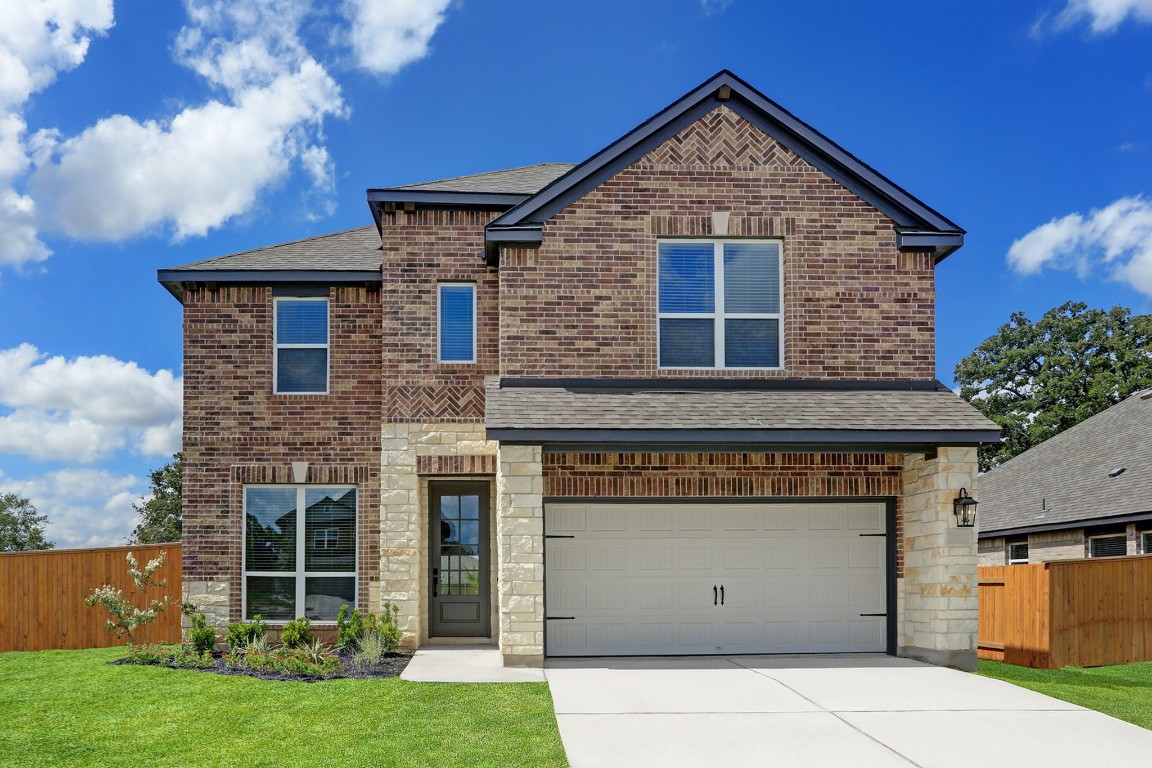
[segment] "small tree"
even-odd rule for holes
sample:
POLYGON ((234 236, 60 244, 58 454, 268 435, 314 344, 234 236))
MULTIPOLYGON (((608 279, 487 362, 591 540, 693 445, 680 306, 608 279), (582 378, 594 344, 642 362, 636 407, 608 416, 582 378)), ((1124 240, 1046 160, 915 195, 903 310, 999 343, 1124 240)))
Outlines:
POLYGON ((150 473, 151 498, 138 504, 133 504, 133 508, 141 517, 141 523, 134 528, 130 544, 154 544, 180 541, 182 530, 182 480, 183 474, 182 453, 175 453, 172 461, 150 473))
POLYGON ((0 494, 0 552, 8 552, 50 549, 55 546, 53 542, 46 539, 44 528, 48 518, 44 515, 39 515, 29 499, 20 497, 13 493, 0 494))
MULTIPOLYGON (((162 600, 152 600, 145 608, 140 608, 120 590, 106 584, 93 590, 85 600, 85 604, 91 607, 98 604, 104 607, 110 615, 104 626, 118 638, 127 636, 129 645, 136 644, 135 632, 140 628, 154 621, 172 602, 172 598, 166 595, 162 600)), ((141 570, 134 555, 130 551, 126 556, 128 571, 135 585, 134 591, 143 597, 149 587, 165 587, 165 581, 153 581, 153 574, 164 564, 166 553, 162 551, 158 557, 148 562, 141 570)))

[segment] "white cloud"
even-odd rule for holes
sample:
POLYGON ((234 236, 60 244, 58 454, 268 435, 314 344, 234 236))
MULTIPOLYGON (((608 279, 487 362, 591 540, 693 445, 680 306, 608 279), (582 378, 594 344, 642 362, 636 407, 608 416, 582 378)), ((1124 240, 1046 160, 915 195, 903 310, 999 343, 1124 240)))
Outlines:
POLYGON ((733 0, 699 0, 701 8, 705 16, 717 15, 723 12, 732 4, 733 0))
POLYGON ((395 74, 406 65, 422 58, 428 54, 428 45, 436 30, 443 21, 450 0, 345 0, 344 13, 349 22, 349 37, 358 65, 362 68, 379 75, 395 74))
POLYGON ((35 93, 51 85, 59 72, 71 70, 84 60, 93 35, 102 35, 113 26, 112 0, 37 0, 5 3, 0 19, 0 265, 43 261, 52 253, 39 238, 36 225, 37 207, 33 199, 17 187, 30 165, 25 145, 26 124, 22 114, 27 100, 35 93))
POLYGON ((47 357, 30 344, 0 351, 0 408, 9 412, 0 416, 0 453, 16 453, 40 460, 65 460, 86 463, 99 460, 127 447, 142 455, 168 455, 179 450, 183 382, 165 369, 152 374, 132 363, 106 356, 80 357, 68 361, 62 357, 47 357))
POLYGON ((1035 274, 1045 267, 1074 270, 1084 278, 1096 269, 1102 269, 1110 278, 1125 282, 1146 295, 1152 296, 1152 201, 1139 196, 1122 198, 1102 209, 1095 209, 1084 215, 1073 213, 1039 226, 1012 244, 1007 255, 1008 264, 1020 274, 1035 274))
POLYGON ((0 493, 10 492, 29 499, 40 514, 48 515, 46 534, 58 547, 84 547, 122 545, 126 542, 139 519, 132 506, 146 491, 146 480, 130 475, 121 475, 99 469, 67 468, 24 479, 9 478, 0 473, 0 493))
POLYGON ((1068 4, 1053 20, 1053 27, 1058 30, 1066 29, 1087 20, 1091 30, 1095 35, 1114 31, 1129 17, 1138 22, 1152 23, 1152 0, 1068 0, 1068 4))
POLYGON ((315 187, 331 189, 329 177, 317 178, 314 154, 324 118, 347 114, 338 84, 304 46, 297 33, 310 5, 300 0, 254 0, 244 3, 186 0, 191 25, 181 30, 174 45, 177 59, 224 92, 223 98, 187 108, 166 121, 138 121, 122 114, 106 118, 53 148, 52 161, 38 166, 31 177, 32 193, 45 212, 40 225, 77 239, 116 241, 169 224, 177 238, 203 234, 252 209, 260 193, 283 180, 297 163, 307 170, 315 187), (69 216, 53 215, 68 210, 69 216))

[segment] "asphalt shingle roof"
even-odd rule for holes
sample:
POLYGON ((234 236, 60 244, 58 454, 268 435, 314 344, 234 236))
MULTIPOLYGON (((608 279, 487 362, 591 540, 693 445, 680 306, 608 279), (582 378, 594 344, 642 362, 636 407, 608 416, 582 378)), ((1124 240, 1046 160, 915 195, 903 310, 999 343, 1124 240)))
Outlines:
POLYGON ((540 163, 515 168, 400 186, 391 188, 397 190, 494 193, 531 195, 539 191, 576 166, 570 163, 540 163))
POLYGON ((825 390, 815 389, 683 390, 607 387, 594 385, 501 387, 499 379, 493 378, 487 381, 485 422, 488 429, 684 430, 821 430, 996 431, 998 427, 948 389, 931 390, 825 390))
POLYGON ((1062 524, 1115 516, 1152 513, 1152 389, 1134 395, 1017 456, 982 476, 979 481, 979 525, 983 535, 995 531, 1046 526, 1069 527, 1062 524), (1125 471, 1112 478, 1109 473, 1121 468, 1125 471))
POLYGON ((220 256, 171 268, 165 271, 228 271, 237 270, 368 271, 381 269, 380 235, 373 225, 220 256))

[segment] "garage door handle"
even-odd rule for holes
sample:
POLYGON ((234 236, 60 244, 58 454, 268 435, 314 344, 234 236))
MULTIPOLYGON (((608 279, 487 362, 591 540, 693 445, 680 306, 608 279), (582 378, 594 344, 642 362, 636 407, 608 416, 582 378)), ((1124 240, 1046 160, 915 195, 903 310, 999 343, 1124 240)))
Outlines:
POLYGON ((724 587, 722 584, 720 587, 720 604, 724 606, 724 587))
POLYGON ((714 606, 718 604, 718 590, 716 585, 713 586, 714 596, 714 606))

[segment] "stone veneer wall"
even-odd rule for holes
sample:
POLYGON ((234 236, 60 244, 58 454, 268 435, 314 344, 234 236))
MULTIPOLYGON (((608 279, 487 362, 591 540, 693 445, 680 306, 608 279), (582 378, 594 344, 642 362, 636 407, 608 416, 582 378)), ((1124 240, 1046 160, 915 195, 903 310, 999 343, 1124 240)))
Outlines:
POLYGON ((931 663, 975 670, 977 635, 977 552, 976 529, 956 528, 952 503, 961 487, 976 497, 977 458, 975 448, 939 448, 937 457, 929 460, 918 454, 906 454, 904 465, 904 531, 905 565, 903 582, 898 588, 902 598, 898 626, 902 628, 899 654, 931 663))
MULTIPOLYGON (((416 647, 427 640, 429 603, 427 571, 428 545, 428 481, 437 477, 447 480, 490 479, 495 465, 496 443, 484 439, 484 425, 476 423, 385 423, 381 432, 381 484, 379 560, 380 581, 370 589, 369 604, 377 611, 385 600, 399 607, 399 621, 405 647, 416 647)), ((497 516, 495 503, 491 505, 493 522, 497 516)), ((489 592, 495 599, 496 589, 489 592)))
POLYGON ((543 504, 542 449, 538 446, 499 446, 497 467, 497 535, 499 558, 500 649, 505 666, 542 666, 544 657, 544 615, 543 504))

